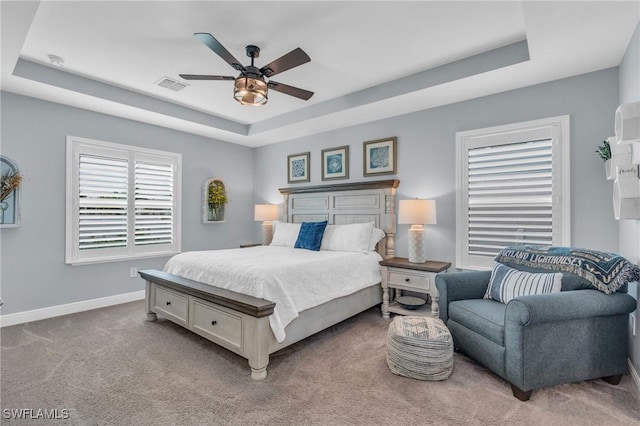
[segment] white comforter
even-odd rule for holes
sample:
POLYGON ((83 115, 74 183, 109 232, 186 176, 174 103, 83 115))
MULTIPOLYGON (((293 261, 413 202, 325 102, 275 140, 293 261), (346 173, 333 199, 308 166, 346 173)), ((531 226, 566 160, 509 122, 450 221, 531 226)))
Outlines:
POLYGON ((165 266, 163 271, 200 282, 265 299, 276 303, 274 312, 269 318, 271 328, 278 343, 285 339, 285 327, 295 319, 301 311, 320 305, 330 300, 349 295, 364 288, 380 283, 381 277, 379 262, 381 258, 377 252, 362 253, 356 252, 322 251, 318 252, 287 247, 265 246, 251 247, 253 248, 187 252, 172 257, 165 266))

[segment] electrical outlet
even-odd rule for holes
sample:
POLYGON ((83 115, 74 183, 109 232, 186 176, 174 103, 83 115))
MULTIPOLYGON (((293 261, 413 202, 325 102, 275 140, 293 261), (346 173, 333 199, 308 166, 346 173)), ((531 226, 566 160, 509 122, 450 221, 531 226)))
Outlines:
POLYGON ((630 314, 632 336, 635 336, 636 334, 636 319, 635 314, 630 314))
POLYGON ((130 270, 130 278, 134 278, 138 277, 138 269, 135 267, 131 267, 130 270))

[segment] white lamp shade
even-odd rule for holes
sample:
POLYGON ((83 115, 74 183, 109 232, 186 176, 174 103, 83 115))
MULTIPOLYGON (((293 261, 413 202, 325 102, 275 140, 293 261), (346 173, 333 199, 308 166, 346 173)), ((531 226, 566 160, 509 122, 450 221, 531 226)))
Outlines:
POLYGON ((255 205, 254 214, 254 221, 272 221, 278 219, 278 205, 264 204, 259 205, 255 205))
POLYGON ((436 200, 411 199, 413 200, 400 200, 399 205, 398 224, 436 224, 436 200))

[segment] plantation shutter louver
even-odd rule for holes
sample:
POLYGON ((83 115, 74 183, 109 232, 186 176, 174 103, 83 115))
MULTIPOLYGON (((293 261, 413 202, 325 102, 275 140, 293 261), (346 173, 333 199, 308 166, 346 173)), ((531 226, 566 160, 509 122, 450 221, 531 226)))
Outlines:
POLYGON ((552 173, 552 140, 543 140, 472 149, 468 150, 468 227, 468 250, 470 255, 495 256, 503 247, 519 244, 551 245, 553 234, 552 211, 552 190, 553 186, 552 173))
POLYGON ((128 180, 128 163, 126 159, 120 159, 108 158, 90 155, 80 155, 79 160, 78 225, 79 233, 78 242, 80 250, 87 250, 104 248, 127 247, 127 202, 128 180))
POLYGON ((135 245, 171 244, 173 240, 173 168, 172 164, 167 164, 136 161, 135 168, 135 245))
POLYGON ((67 136, 67 195, 65 261, 69 264, 77 264, 171 255, 179 253, 181 245, 181 154, 67 136))
POLYGON ((475 269, 490 268, 494 258, 502 248, 514 245, 569 245, 569 198, 561 195, 569 192, 568 140, 569 116, 565 116, 457 133, 457 188, 456 259, 458 268, 475 269))

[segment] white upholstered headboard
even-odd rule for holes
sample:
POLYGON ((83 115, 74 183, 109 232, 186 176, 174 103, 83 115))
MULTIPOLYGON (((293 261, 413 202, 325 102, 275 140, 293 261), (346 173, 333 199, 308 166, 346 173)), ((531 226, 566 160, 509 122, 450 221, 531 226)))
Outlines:
POLYGON ((394 256, 394 237, 396 229, 395 194, 400 181, 393 179, 388 180, 358 182, 327 185, 281 188, 280 191, 285 201, 281 219, 282 221, 295 223, 321 221, 327 220, 329 224, 344 224, 374 222, 374 226, 380 228, 385 232, 386 236, 378 245, 378 252, 386 259, 394 256))

